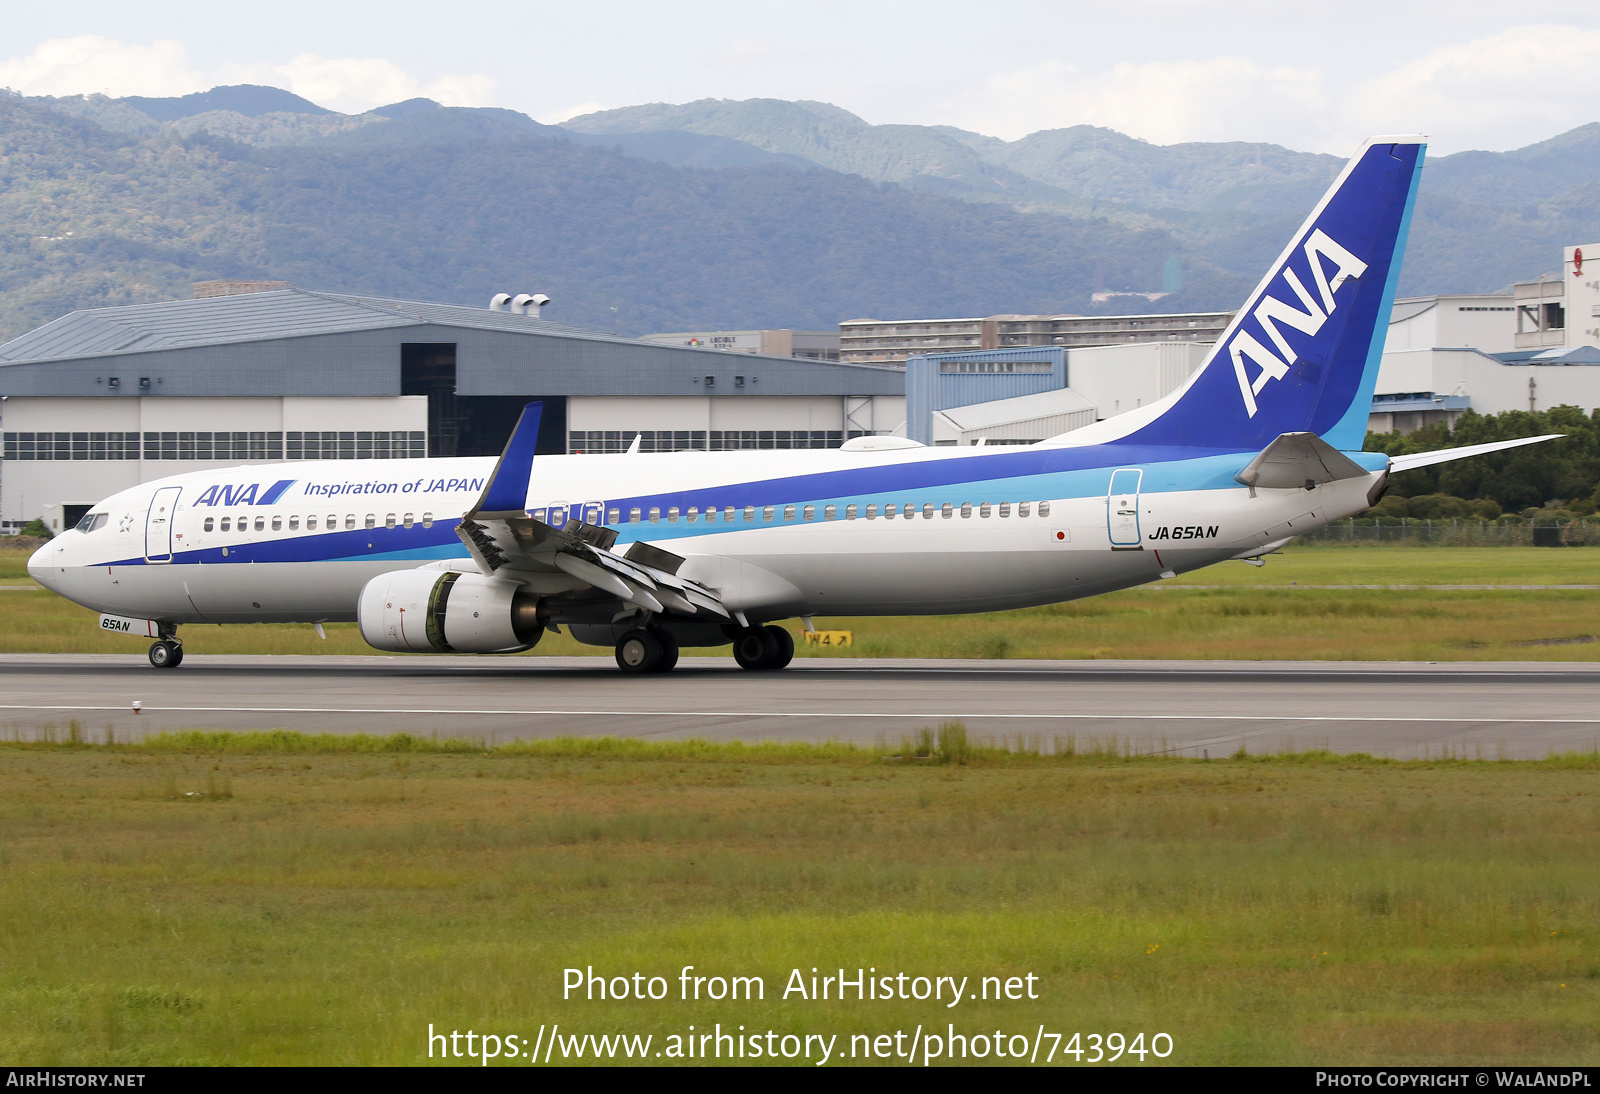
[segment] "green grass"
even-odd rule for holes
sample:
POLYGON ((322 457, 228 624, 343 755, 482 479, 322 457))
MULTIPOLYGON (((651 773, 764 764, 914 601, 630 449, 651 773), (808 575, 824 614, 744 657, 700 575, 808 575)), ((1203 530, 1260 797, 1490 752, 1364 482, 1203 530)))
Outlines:
MULTIPOLYGON (((1582 548, 1369 548, 1304 547, 1271 556, 1264 568, 1227 563, 1122 593, 1033 609, 965 616, 816 619, 820 628, 853 630, 855 645, 834 650, 798 645, 797 656, 850 657, 1456 660, 1593 660, 1600 656, 1600 590, 1326 589, 1323 585, 1600 585, 1600 552, 1582 548)), ((99 631, 94 613, 43 590, 0 592, 0 652, 142 652, 142 643, 99 631)), ((248 654, 372 654, 353 624, 333 624, 322 642, 307 625, 187 626, 182 633, 188 652, 248 654)), ((529 656, 574 655, 610 656, 610 649, 581 645, 566 635, 549 634, 529 656)), ((22 552, 0 552, 0 584, 33 584, 3 577, 25 560, 22 552)))
POLYGON ((1394 762, 1314 755, 1205 762, 1089 754, 1049 757, 958 743, 952 727, 917 761, 914 749, 571 741, 500 747, 405 739, 304 738, 291 734, 170 736, 131 746, 43 745, 0 747, 0 1054, 15 1065, 425 1063, 427 1025, 532 1036, 547 1022, 571 1032, 685 1033, 688 1024, 842 1035, 955 1026, 963 1031, 1168 1032, 1177 1064, 1596 1064, 1600 984, 1600 756, 1570 756, 1543 763, 1394 762), (792 968, 1039 978, 1037 1002, 810 1002, 778 998, 792 968), (560 998, 563 968, 676 977, 683 964, 709 975, 762 975, 768 995, 760 1002, 587 1002, 560 998))

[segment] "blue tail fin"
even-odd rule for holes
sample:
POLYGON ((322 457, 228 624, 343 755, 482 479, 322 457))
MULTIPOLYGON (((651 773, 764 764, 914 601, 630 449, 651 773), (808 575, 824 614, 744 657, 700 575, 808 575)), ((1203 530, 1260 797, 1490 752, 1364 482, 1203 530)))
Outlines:
POLYGON ((1348 164, 1220 338, 1212 354, 1181 391, 1142 412, 1126 415, 1129 429, 1115 438, 1126 443, 1260 450, 1284 432, 1314 432, 1339 450, 1361 449, 1426 146, 1421 137, 1372 137, 1348 164))

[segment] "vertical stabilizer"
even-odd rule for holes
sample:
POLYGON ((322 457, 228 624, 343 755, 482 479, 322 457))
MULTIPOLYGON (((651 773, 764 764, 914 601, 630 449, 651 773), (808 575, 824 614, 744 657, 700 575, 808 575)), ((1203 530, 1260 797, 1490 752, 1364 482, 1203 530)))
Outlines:
POLYGON ((1370 138, 1350 161, 1233 320, 1206 361, 1183 388, 1155 404, 1055 439, 1055 443, 1126 443, 1259 450, 1284 433, 1311 432, 1341 451, 1361 449, 1425 151, 1421 136, 1386 136, 1370 138))

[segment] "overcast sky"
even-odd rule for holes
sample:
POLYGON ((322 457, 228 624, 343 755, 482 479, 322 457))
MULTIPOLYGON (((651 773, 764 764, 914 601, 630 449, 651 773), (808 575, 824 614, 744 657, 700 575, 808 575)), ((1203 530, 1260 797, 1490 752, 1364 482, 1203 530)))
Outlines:
POLYGON ((19 4, 9 10, 0 33, 0 84, 30 94, 180 95, 228 82, 282 86, 330 108, 352 113, 420 94, 454 105, 510 107, 549 123, 600 108, 711 97, 813 99, 835 103, 874 123, 950 124, 1011 140, 1040 129, 1086 123, 1106 126, 1153 142, 1266 140, 1297 149, 1346 153, 1371 133, 1426 132, 1435 153, 1519 147, 1600 118, 1600 3, 1548 0, 1525 9, 1502 0, 1345 0, 1294 4, 1256 0, 1119 0, 1089 4, 1019 0, 805 0, 779 5, 742 0, 596 1, 571 5, 446 4, 409 0, 367 4, 325 0, 225 6, 212 0, 75 0, 70 4, 19 4))

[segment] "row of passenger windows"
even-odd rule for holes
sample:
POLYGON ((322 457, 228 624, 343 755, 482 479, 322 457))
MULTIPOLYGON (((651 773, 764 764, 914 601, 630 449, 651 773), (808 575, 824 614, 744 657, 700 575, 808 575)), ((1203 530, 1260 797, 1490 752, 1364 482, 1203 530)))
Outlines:
MULTIPOLYGON (((250 531, 253 518, 253 530, 259 532, 270 530, 276 532, 285 530, 297 531, 301 528, 303 518, 298 514, 274 514, 269 518, 264 515, 249 516, 243 515, 236 518, 207 516, 203 523, 203 531, 250 531)), ((420 520, 412 512, 401 515, 390 513, 384 516, 381 526, 391 529, 398 527, 409 529, 419 524, 424 528, 431 528, 434 522, 433 513, 422 513, 420 520)), ((324 531, 339 530, 341 517, 337 514, 328 514, 322 524, 324 531)), ((316 531, 319 527, 319 515, 313 514, 303 517, 305 531, 316 531)), ((358 526, 357 514, 345 514, 342 519, 344 530, 355 530, 358 526)), ((371 530, 380 526, 377 514, 365 514, 363 527, 371 530)))
MULTIPOLYGON (((913 519, 919 514, 925 519, 931 519, 936 515, 947 519, 959 514, 963 518, 1010 518, 1013 511, 1013 503, 909 503, 899 504, 891 502, 882 505, 830 504, 821 507, 821 520, 830 521, 843 520, 868 519, 913 519)), ((685 513, 678 506, 666 509, 666 520, 671 524, 683 519, 688 522, 767 523, 777 520, 780 507, 727 506, 723 509, 688 507, 685 513)), ((818 520, 817 505, 781 506, 782 520, 786 522, 818 520)), ((647 513, 639 508, 628 509, 627 523, 658 522, 662 519, 662 509, 652 506, 647 513)), ((1015 506, 1016 517, 1027 518, 1035 508, 1031 502, 1017 502, 1015 506)), ((607 522, 613 525, 623 523, 621 509, 612 508, 607 511, 607 522)), ((1049 517, 1051 503, 1041 500, 1036 507, 1038 517, 1049 517)), ((536 510, 534 516, 540 519, 542 511, 536 510)))

